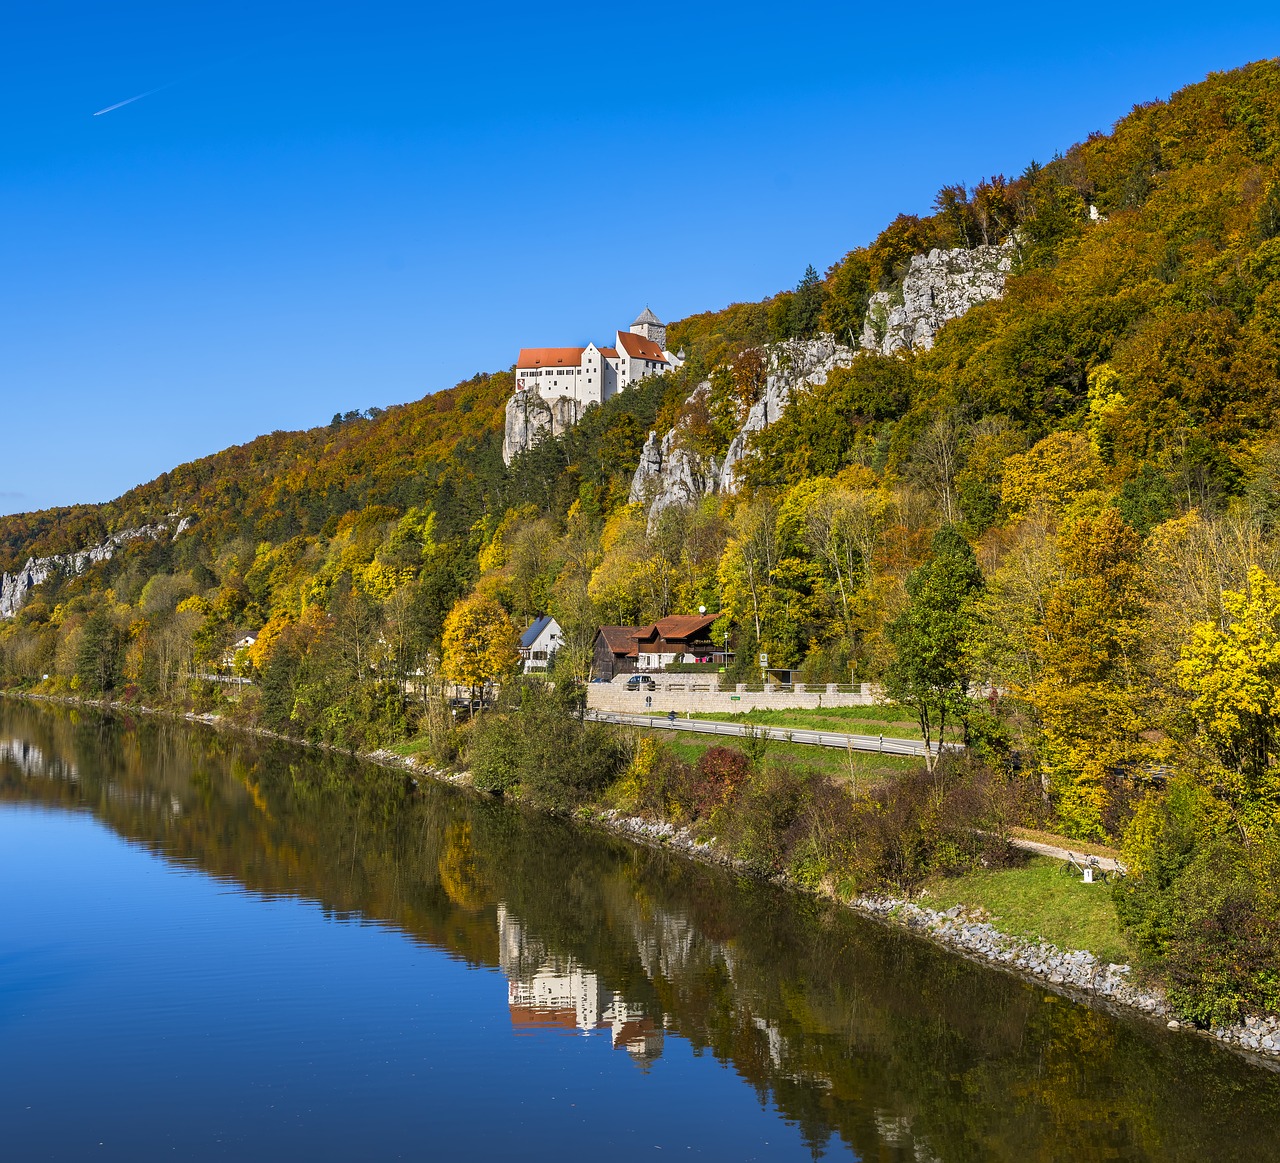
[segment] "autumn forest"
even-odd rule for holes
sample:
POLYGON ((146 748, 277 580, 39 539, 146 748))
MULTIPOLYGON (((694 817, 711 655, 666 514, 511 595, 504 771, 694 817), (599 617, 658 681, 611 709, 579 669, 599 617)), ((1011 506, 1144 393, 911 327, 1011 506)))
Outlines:
POLYGON ((749 864, 833 892, 888 885, 901 889, 990 858, 991 837, 1016 824, 1122 848, 1131 871, 1114 900, 1136 956, 1190 1020, 1211 1025, 1280 1003, 1280 429, 1280 61, 1264 61, 1199 82, 1024 171, 942 188, 927 216, 903 214, 821 274, 799 261, 795 288, 672 323, 667 346, 687 353, 684 367, 591 407, 577 426, 503 464, 503 419, 514 376, 493 371, 399 407, 346 412, 313 431, 278 432, 175 469, 111 502, 0 518, 0 570, 96 545, 119 530, 191 518, 183 533, 129 540, 110 560, 49 578, 0 627, 0 681, 18 689, 204 712, 311 741, 364 751, 413 743, 433 765, 473 769, 478 786, 561 810, 597 803, 713 830, 749 864), (579 716, 599 625, 639 625, 702 608, 718 615, 712 637, 732 645, 727 681, 757 682, 760 653, 806 682, 871 682, 923 728, 946 721, 966 746, 938 765, 859 787, 793 759, 721 747, 691 758, 579 716), (1008 243, 1016 258, 1003 295, 946 324, 930 349, 855 356, 751 439, 737 488, 650 516, 629 494, 646 434, 673 430, 700 456, 721 457, 760 393, 771 350, 822 334, 856 347, 873 293, 894 291, 913 255, 1008 243), (565 629, 550 685, 516 680, 514 638, 544 613, 565 629), (441 696, 443 681, 498 685, 497 704, 462 723, 441 696))

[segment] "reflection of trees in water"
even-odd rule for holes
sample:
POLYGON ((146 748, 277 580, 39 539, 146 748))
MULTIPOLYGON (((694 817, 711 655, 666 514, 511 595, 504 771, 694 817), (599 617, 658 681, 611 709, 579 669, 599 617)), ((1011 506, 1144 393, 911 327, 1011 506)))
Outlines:
POLYGON ((1076 1007, 829 905, 439 787, 416 796, 403 776, 332 756, 157 720, 124 722, 0 702, 0 799, 91 809, 128 840, 261 893, 315 899, 332 915, 376 919, 475 965, 500 966, 508 976, 513 1023, 520 1029, 604 1030, 643 1065, 653 1061, 673 1033, 729 1066, 799 1127, 815 1151, 835 1134, 866 1157, 1050 1160, 1065 1156, 1170 1159, 1254 1158, 1280 1154, 1280 1136, 1268 1115, 1280 1093, 1274 1078, 1209 1048, 1076 1007))

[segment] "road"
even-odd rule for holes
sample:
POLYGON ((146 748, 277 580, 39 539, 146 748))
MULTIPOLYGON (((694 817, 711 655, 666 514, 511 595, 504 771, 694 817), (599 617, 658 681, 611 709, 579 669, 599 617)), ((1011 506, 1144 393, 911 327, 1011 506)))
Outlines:
MULTIPOLYGON (((796 728, 756 727, 743 723, 681 718, 671 720, 665 717, 615 712, 587 711, 587 718, 599 721, 665 730, 675 730, 714 735, 745 737, 757 732, 774 741, 914 757, 924 757, 925 747, 922 741, 881 736, 857 735, 796 728)), ((936 753, 939 746, 935 743, 931 748, 936 753)), ((959 744, 947 744, 957 749, 959 744)))

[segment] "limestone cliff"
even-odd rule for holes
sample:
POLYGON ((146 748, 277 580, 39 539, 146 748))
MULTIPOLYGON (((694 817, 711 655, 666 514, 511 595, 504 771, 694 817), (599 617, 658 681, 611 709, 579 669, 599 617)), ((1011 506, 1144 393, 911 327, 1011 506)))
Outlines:
POLYGON ((946 322, 960 317, 977 304, 1002 297, 1006 277, 1012 266, 1016 244, 1011 240, 999 246, 981 246, 971 249, 933 250, 926 254, 913 256, 900 286, 871 295, 861 339, 862 348, 888 355, 900 350, 931 349, 937 333, 946 322))
MULTIPOLYGON (((6 573, 0 574, 0 618, 11 618, 23 605, 32 589, 55 575, 77 576, 93 565, 111 558, 119 548, 131 541, 144 537, 158 540, 168 534, 168 527, 164 522, 123 530, 109 536, 100 544, 71 553, 36 558, 31 556, 23 567, 12 574, 6 573)), ((183 517, 172 536, 176 537, 191 526, 191 517, 183 517)))
MULTIPOLYGON (((833 367, 848 366, 858 354, 826 334, 813 339, 787 341, 767 347, 769 366, 766 384, 722 458, 706 456, 686 446, 680 423, 662 437, 650 432, 632 483, 630 500, 647 506, 651 527, 666 507, 693 502, 714 492, 734 492, 738 486, 736 467, 746 453, 750 437, 776 420, 788 406, 795 391, 824 382, 833 367)), ((883 354, 931 348, 939 328, 980 303, 1000 298, 1016 252, 1013 240, 999 246, 934 251, 913 257, 899 287, 872 295, 860 342, 862 349, 883 354)), ((548 400, 530 391, 515 394, 507 403, 503 449, 505 463, 548 437, 561 434, 579 420, 576 403, 565 399, 548 400)), ((691 400, 711 390, 709 380, 697 386, 691 400)))
POLYGON ((518 391, 507 400, 505 415, 503 449, 502 453, 505 464, 509 466, 516 456, 530 449, 546 438, 560 435, 579 421, 578 403, 562 396, 549 401, 533 390, 518 391))
MULTIPOLYGON (((682 428, 679 423, 661 438, 650 432, 631 486, 630 501, 647 506, 649 526, 653 527, 663 510, 674 505, 687 504, 715 492, 735 492, 739 484, 734 469, 746 453, 750 436, 774 422, 785 411, 795 391, 824 382, 833 368, 850 365, 857 353, 837 343, 831 335, 822 335, 812 340, 783 342, 767 347, 768 371, 765 385, 722 458, 705 456, 684 445, 682 428)), ((701 382, 690 399, 710 392, 710 381, 701 382)))

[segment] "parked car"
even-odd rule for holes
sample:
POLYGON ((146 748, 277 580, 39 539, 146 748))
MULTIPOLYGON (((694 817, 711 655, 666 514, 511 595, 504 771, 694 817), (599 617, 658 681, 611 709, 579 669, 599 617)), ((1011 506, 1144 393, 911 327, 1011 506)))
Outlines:
POLYGON ((626 684, 626 689, 630 691, 638 691, 643 689, 651 691, 656 690, 656 682, 650 677, 646 675, 633 675, 628 680, 626 684))

